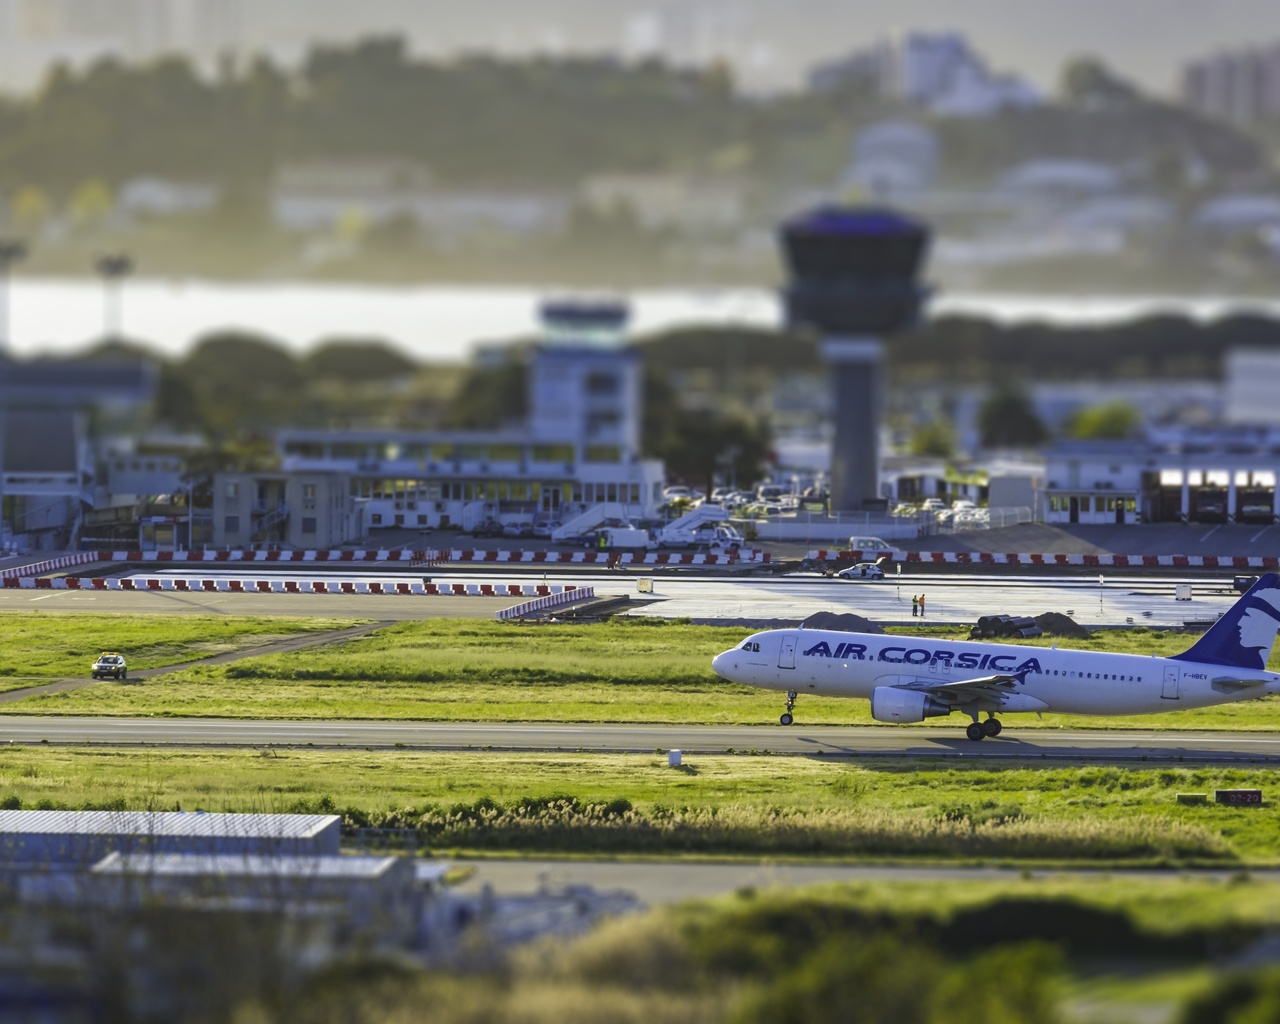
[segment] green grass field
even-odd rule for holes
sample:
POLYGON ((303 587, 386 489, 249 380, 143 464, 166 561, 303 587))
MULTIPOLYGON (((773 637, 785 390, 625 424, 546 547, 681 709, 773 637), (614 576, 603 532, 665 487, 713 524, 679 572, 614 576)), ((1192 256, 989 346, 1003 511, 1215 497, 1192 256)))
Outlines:
POLYGON ((209 616, 189 617, 106 615, 44 615, 37 613, 0 613, 0 691, 88 675, 90 664, 102 650, 118 650, 126 655, 131 672, 167 666, 256 647, 287 637, 342 628, 357 624, 351 620, 316 618, 209 616))
POLYGON ((0 800, 11 806, 244 811, 339 811, 355 824, 418 829, 436 846, 550 852, 755 854, 951 858, 1163 863, 1280 864, 1274 809, 1177 805, 1176 792, 1255 786, 1271 793, 1280 781, 1278 769, 1000 766, 996 768, 927 762, 877 762, 743 755, 699 756, 674 770, 658 755, 478 754, 351 750, 102 750, 12 746, 0 749, 0 800))
POLYGON ((746 890, 723 898, 617 919, 576 940, 540 942, 518 950, 496 971, 484 965, 460 978, 447 972, 335 972, 308 985, 291 1016, 323 1024, 409 1024, 430 1006, 439 1019, 560 1024, 603 1020, 676 1024, 692 1020, 744 1024, 864 1022, 870 1024, 1006 1024, 1257 1022, 1274 1020, 1280 977, 1273 968, 1232 975, 1223 965, 1225 957, 1247 948, 1277 920, 1279 888, 1242 877, 1225 880, 1050 877, 979 881, 832 885, 794 891, 746 890))
MULTIPOLYGON (((268 655, 222 666, 201 666, 152 681, 36 697, 8 706, 8 714, 137 715, 285 719, 330 718, 445 721, 705 723, 774 725, 783 708, 782 695, 725 683, 710 671, 711 657, 741 640, 747 630, 656 622, 618 622, 586 626, 553 626, 440 620, 397 624, 356 640, 282 655, 268 655)), ((1010 728, 1090 727, 1094 728, 1271 730, 1280 728, 1280 697, 1207 709, 1134 718, 1008 717, 1010 728)), ((1086 641, 1062 641, 1061 645, 1143 654, 1176 652, 1190 645, 1189 637, 1138 629, 1108 632, 1086 641)), ((801 697, 796 720, 806 724, 873 724, 865 700, 801 697)), ((127 619, 175 660, 182 660, 180 631, 222 625, 228 620, 127 619)), ((64 652, 78 652, 77 620, 58 619, 45 642, 64 652)), ((10 664, 20 663, 30 643, 25 634, 9 633, 2 644, 10 664)), ((306 620, 246 620, 245 630, 295 622, 317 629, 340 625, 306 620)), ((955 730, 959 719, 930 719, 930 726, 955 730)), ((931 627, 919 635, 959 637, 956 631, 931 627)))

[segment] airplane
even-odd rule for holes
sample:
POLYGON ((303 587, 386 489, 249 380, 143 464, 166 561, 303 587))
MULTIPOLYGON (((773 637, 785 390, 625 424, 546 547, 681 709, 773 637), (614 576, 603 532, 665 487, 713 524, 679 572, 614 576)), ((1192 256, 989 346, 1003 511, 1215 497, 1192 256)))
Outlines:
POLYGON ((1280 691, 1280 674, 1265 670, 1280 624, 1280 574, 1268 573, 1263 576, 1184 653, 1162 657, 981 642, 972 642, 798 628, 764 631, 712 659, 713 671, 728 681, 787 693, 786 710, 779 723, 790 726, 799 693, 869 699, 874 720, 889 723, 916 723, 958 712, 972 719, 965 732, 975 742, 1002 732, 1001 713, 1051 712, 1082 715, 1134 715, 1203 707, 1257 698, 1280 691))

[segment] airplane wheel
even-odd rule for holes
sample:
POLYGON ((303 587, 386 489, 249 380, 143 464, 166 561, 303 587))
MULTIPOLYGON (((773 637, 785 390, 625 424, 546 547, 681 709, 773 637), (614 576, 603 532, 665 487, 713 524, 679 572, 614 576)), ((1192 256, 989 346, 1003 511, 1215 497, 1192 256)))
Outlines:
POLYGON ((983 726, 979 722, 974 722, 969 725, 966 730, 967 737, 972 741, 980 741, 985 737, 986 732, 983 726))
POLYGON ((982 723, 982 727, 985 735, 989 737, 995 737, 1001 734, 1002 728, 1002 724, 998 719, 992 718, 982 723))
POLYGON ((780 716, 780 724, 784 726, 789 726, 793 724, 793 716, 789 713, 785 713, 780 716))

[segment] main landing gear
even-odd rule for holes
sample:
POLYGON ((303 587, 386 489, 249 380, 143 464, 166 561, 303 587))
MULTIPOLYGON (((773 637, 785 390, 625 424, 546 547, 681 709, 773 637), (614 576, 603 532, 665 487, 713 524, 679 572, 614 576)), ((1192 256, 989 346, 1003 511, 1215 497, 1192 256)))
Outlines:
POLYGON ((1002 732, 1002 723, 990 714, 985 722, 980 722, 975 714, 973 722, 966 728, 966 735, 970 741, 979 741, 987 737, 996 737, 1002 732))
POLYGON ((784 726, 789 726, 793 724, 793 712, 798 693, 794 691, 788 691, 787 696, 786 712, 780 716, 780 724, 784 726))

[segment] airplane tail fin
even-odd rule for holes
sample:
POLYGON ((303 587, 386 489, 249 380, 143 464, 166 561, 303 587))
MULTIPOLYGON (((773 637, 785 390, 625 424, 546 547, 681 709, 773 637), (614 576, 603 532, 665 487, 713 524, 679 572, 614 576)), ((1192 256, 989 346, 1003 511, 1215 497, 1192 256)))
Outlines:
POLYGON ((1270 573, 1264 575, 1187 651, 1173 656, 1174 660, 1206 663, 1262 671, 1270 657, 1280 625, 1280 574, 1270 573))

